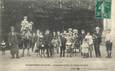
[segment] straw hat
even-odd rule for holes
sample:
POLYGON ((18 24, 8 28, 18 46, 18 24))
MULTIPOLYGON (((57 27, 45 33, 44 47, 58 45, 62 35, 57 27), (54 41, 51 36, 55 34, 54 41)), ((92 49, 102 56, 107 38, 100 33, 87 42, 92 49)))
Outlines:
POLYGON ((73 29, 73 32, 76 33, 79 31, 77 29, 73 29))
POLYGON ((68 31, 72 31, 72 28, 68 28, 68 31))
POLYGON ((24 16, 24 19, 27 19, 27 16, 24 16))
POLYGON ((97 25, 96 30, 100 30, 100 29, 97 25))

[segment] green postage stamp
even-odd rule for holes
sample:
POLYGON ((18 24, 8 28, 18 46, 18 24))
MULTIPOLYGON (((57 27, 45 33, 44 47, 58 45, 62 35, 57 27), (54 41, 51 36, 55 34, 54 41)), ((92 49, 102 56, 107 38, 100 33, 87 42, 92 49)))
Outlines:
POLYGON ((111 3, 112 5, 112 0, 96 0, 96 18, 101 19, 105 19, 103 18, 110 19, 111 17, 111 5, 112 7, 111 3))

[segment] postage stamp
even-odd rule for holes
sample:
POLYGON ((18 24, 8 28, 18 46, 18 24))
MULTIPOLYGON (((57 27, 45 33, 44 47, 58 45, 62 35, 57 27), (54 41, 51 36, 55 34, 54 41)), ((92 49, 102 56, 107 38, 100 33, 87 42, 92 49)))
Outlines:
POLYGON ((110 19, 111 17, 111 3, 112 5, 111 0, 96 0, 96 18, 101 19, 105 19, 103 18, 110 19))

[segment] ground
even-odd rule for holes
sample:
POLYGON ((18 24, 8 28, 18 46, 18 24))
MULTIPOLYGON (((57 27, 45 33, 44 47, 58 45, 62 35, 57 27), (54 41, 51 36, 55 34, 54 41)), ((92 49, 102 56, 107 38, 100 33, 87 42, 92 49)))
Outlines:
MULTIPOLYGON (((115 60, 114 62, 115 58, 115 48, 113 48, 113 51, 112 58, 105 58, 106 54, 106 51, 104 46, 101 46, 101 48, 102 58, 94 58, 96 57, 90 58, 83 58, 79 55, 81 54, 77 54, 76 56, 69 58, 71 57, 59 58, 61 57, 45 58, 41 58, 34 53, 31 54, 31 56, 20 57, 19 59, 12 59, 10 53, 11 52, 7 50, 6 53, 6 55, 4 56, 1 55, 1 51, 0 54, 0 71, 115 71, 114 65, 115 67, 115 60)), ((22 51, 23 50, 20 50, 20 55, 22 51)), ((93 55, 94 56, 95 56, 94 52, 93 55)))

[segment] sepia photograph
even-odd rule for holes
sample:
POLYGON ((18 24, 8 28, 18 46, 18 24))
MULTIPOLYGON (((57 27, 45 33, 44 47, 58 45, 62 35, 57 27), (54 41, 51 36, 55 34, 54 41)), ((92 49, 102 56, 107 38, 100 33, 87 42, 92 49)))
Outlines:
POLYGON ((114 6, 115 1, 113 0, 0 0, 0 71, 115 71, 115 61, 114 63, 115 55, 115 11, 114 6))

